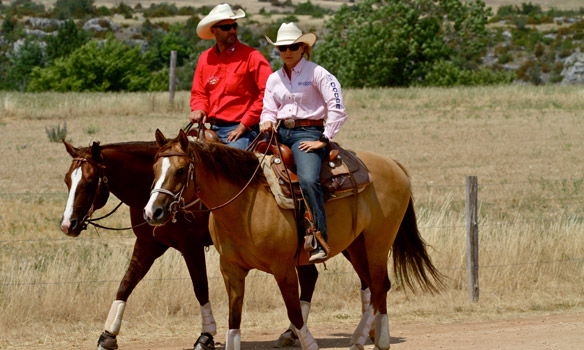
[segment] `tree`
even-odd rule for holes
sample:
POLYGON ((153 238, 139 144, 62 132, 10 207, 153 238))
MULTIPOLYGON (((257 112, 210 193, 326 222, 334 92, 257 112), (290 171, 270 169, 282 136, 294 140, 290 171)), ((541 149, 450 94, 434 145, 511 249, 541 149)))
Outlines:
POLYGON ((46 50, 47 56, 47 60, 51 62, 58 58, 67 56, 72 52, 86 43, 89 39, 87 32, 79 29, 73 20, 69 19, 62 24, 59 28, 56 36, 49 36, 46 40, 47 45, 46 50))
POLYGON ((60 19, 65 19, 73 17, 80 18, 86 15, 95 13, 94 0, 56 0, 54 7, 54 16, 60 19))
POLYGON ((13 55, 10 59, 9 65, 5 69, 5 79, 0 87, 3 89, 25 91, 32 71, 36 67, 42 67, 44 64, 44 53, 41 44, 37 41, 26 38, 23 43, 13 55))
POLYGON ((366 0, 350 7, 345 5, 325 24, 329 34, 314 49, 314 59, 337 76, 344 86, 360 87, 369 86, 407 86, 422 82, 434 64, 449 61, 462 69, 471 68, 485 48, 487 35, 486 26, 489 13, 482 0, 476 0, 464 3, 459 0, 366 0))

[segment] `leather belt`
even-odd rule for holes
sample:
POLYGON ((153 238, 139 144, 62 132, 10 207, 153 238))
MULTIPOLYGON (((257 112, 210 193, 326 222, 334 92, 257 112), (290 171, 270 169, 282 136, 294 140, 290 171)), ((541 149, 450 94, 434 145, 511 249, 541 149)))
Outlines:
POLYGON ((212 125, 221 126, 231 126, 236 125, 241 123, 239 122, 232 122, 219 119, 215 118, 211 118, 207 121, 212 125))
POLYGON ((282 125, 286 128, 290 129, 298 127, 323 126, 324 126, 324 120, 320 119, 321 120, 301 119, 284 119, 281 125, 282 125))

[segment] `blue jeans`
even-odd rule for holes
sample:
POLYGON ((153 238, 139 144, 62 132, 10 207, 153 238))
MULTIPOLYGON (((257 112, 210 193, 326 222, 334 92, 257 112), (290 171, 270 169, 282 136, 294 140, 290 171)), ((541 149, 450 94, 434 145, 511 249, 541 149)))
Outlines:
POLYGON ((210 129, 216 132, 218 136, 226 145, 239 149, 246 150, 246 149, 259 133, 259 128, 257 124, 250 128, 252 129, 247 131, 243 134, 236 140, 231 142, 226 141, 230 132, 234 130, 238 127, 239 123, 238 124, 223 126, 211 125, 210 129))
POLYGON ((326 216, 324 206, 324 198, 320 183, 320 174, 322 163, 326 155, 326 148, 322 148, 308 152, 302 151, 299 148, 301 141, 317 141, 324 130, 323 126, 315 126, 311 127, 301 127, 290 129, 283 127, 278 128, 278 134, 280 142, 288 147, 292 150, 296 166, 299 179, 299 183, 313 217, 314 223, 317 230, 320 231, 324 240, 328 242, 327 228, 326 223, 326 216))

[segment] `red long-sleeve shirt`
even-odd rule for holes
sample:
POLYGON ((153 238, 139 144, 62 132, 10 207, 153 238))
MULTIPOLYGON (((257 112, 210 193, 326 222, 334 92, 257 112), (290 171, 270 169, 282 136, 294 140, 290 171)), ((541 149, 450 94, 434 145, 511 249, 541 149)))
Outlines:
POLYGON ((260 52, 237 41, 233 47, 219 54, 215 46, 207 50, 200 55, 193 80, 190 103, 191 110, 204 110, 209 118, 215 118, 230 122, 242 122, 247 128, 259 123, 260 115, 262 111, 264 91, 268 77, 272 72, 271 66, 260 52))

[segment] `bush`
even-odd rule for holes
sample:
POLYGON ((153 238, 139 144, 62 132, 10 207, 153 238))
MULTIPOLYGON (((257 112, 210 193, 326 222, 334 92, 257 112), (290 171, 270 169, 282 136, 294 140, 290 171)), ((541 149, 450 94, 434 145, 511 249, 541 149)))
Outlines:
POLYGON ((57 0, 54 5, 53 14, 56 17, 60 19, 65 19, 73 17, 77 18, 81 18, 90 15, 95 14, 96 10, 94 6, 94 0, 57 0))
POLYGON ((65 140, 67 135, 67 124, 65 120, 62 129, 59 123, 57 126, 55 126, 45 127, 45 130, 50 142, 61 142, 61 140, 65 140))
POLYGON ((46 49, 47 59, 49 63, 58 58, 68 56, 69 54, 85 44, 89 39, 89 35, 84 31, 79 29, 73 20, 68 19, 59 29, 56 36, 47 36, 46 41, 47 45, 46 49))
POLYGON ((451 62, 442 60, 435 63, 429 70, 421 85, 430 86, 444 86, 446 87, 462 85, 467 86, 478 86, 502 84, 510 84, 513 80, 515 74, 503 70, 499 71, 487 68, 481 68, 476 70, 464 69, 458 67, 451 62))
POLYGON ((110 38, 101 42, 93 40, 76 50, 68 57, 55 60, 54 65, 46 68, 35 68, 31 74, 28 90, 34 92, 51 90, 63 92, 68 91, 140 91, 148 89, 151 76, 138 47, 131 47, 110 38))

